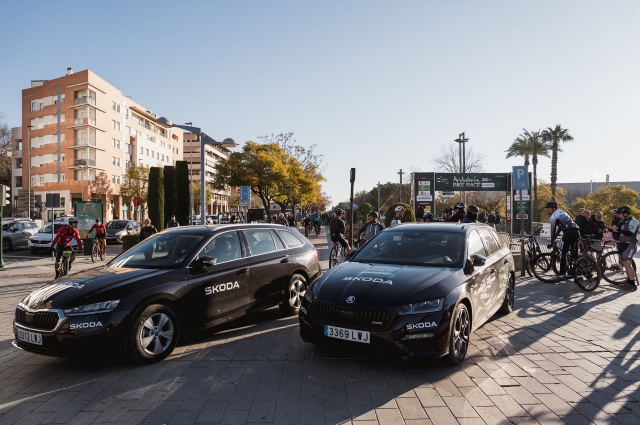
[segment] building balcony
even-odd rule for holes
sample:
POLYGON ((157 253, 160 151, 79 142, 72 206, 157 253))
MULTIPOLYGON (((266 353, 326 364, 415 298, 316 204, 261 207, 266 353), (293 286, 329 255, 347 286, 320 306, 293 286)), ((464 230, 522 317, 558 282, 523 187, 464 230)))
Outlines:
POLYGON ((84 96, 83 97, 77 98, 74 99, 74 106, 85 105, 87 105, 86 104, 95 106, 96 104, 96 100, 90 97, 84 96))
POLYGON ((78 118, 74 119, 74 125, 76 126, 87 125, 96 126, 96 120, 92 118, 82 117, 84 118, 78 118))
POLYGON ((89 138, 81 138, 77 139, 74 139, 74 146, 83 146, 81 147, 90 146, 95 147, 96 145, 96 140, 89 138))
POLYGON ((96 160, 94 159, 74 159, 74 167, 95 167, 96 165, 96 160))

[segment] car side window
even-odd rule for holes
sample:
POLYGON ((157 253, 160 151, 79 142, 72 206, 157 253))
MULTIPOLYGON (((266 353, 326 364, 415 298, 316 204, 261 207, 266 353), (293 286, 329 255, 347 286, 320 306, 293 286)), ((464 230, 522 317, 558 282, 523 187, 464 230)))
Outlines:
POLYGON ((215 264, 223 263, 241 258, 241 254, 240 241, 237 232, 228 232, 216 236, 206 244, 204 248, 200 251, 199 256, 208 256, 213 258, 216 260, 215 264))
POLYGON ((277 235, 274 230, 270 230, 271 233, 276 245, 277 249, 278 250, 282 250, 286 249, 284 245, 280 239, 277 235))
POLYGON ((492 235, 490 234, 489 230, 485 229, 479 229, 478 231, 484 243, 489 255, 491 255, 495 253, 500 250, 500 249, 492 235))
POLYGON ((487 253, 485 249, 481 239, 476 230, 472 230, 469 234, 468 239, 468 253, 469 257, 475 254, 480 255, 487 258, 487 253))
POLYGON ((251 255, 259 255, 268 253, 275 252, 276 249, 274 241, 268 229, 259 229, 253 230, 244 230, 244 233, 249 244, 251 255))
POLYGON ((303 242, 290 232, 282 230, 280 230, 279 233, 285 241, 287 245, 291 248, 301 246, 304 244, 303 242))

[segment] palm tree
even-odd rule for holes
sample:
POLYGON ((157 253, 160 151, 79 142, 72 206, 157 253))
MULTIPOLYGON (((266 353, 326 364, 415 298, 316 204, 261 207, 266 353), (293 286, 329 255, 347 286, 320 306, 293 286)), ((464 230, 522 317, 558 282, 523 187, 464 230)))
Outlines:
MULTIPOLYGON (((533 201, 532 205, 537 205, 537 173, 538 157, 541 156, 549 157, 549 152, 550 146, 542 137, 540 131, 530 132, 523 128, 523 133, 516 138, 508 150, 506 158, 510 158, 516 156, 522 156, 525 158, 524 165, 529 166, 529 157, 531 157, 531 163, 533 166, 533 201)), ((538 220, 536 208, 532 208, 533 222, 538 220)))
POLYGON ((567 129, 562 128, 560 124, 556 124, 555 128, 548 128, 542 132, 542 136, 543 140, 551 145, 550 147, 552 151, 551 170, 551 181, 550 185, 552 194, 552 199, 555 200, 556 185, 557 179, 557 152, 561 151, 560 146, 560 142, 574 141, 573 137, 569 133, 567 129))

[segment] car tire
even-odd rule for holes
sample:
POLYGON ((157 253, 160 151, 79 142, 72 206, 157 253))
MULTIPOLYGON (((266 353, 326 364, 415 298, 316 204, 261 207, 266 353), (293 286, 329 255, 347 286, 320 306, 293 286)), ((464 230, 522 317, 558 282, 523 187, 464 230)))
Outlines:
POLYGON ((461 364, 464 360, 468 351, 471 328, 471 318, 469 310, 465 304, 460 302, 455 308, 451 318, 449 334, 449 351, 447 355, 448 364, 455 365, 461 364))
POLYGON ((172 309, 166 305, 156 304, 152 304, 143 309, 134 319, 131 324, 128 337, 128 346, 130 349, 130 357, 133 362, 139 364, 150 364, 158 362, 166 358, 173 350, 177 344, 180 329, 178 317, 172 309))
POLYGON ((280 305, 280 310, 287 315, 293 315, 298 314, 303 298, 307 289, 307 281, 305 277, 299 274, 293 274, 289 282, 284 291, 282 303, 280 305))
POLYGON ((509 277, 507 289, 503 302, 499 310, 500 313, 504 314, 508 314, 512 312, 514 308, 515 298, 515 278, 513 273, 509 273, 509 277))
POLYGON ((5 252, 10 250, 12 245, 11 242, 11 240, 7 238, 4 238, 2 241, 2 250, 5 252))

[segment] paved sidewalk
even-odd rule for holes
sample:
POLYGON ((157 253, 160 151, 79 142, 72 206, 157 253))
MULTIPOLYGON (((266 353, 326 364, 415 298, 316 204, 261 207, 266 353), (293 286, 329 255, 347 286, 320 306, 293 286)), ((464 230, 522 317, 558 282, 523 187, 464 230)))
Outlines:
MULTIPOLYGON (((105 423, 226 424, 485 424, 640 424, 640 307, 640 292, 627 293, 605 283, 593 293, 583 293, 574 283, 544 284, 531 279, 518 280, 516 311, 509 316, 497 316, 472 335, 472 348, 464 365, 455 368, 435 362, 403 363, 393 358, 377 358, 374 353, 324 350, 300 340, 297 318, 284 317, 275 308, 200 335, 198 339, 182 343, 169 359, 153 366, 141 367, 115 362, 79 362, 33 355, 8 346, 11 339, 11 321, 16 303, 38 283, 36 278, 6 278, 10 273, 0 273, 0 424, 68 423, 73 424, 105 423)), ((328 255, 326 238, 311 237, 324 261, 328 255)))

